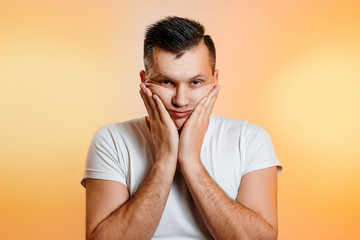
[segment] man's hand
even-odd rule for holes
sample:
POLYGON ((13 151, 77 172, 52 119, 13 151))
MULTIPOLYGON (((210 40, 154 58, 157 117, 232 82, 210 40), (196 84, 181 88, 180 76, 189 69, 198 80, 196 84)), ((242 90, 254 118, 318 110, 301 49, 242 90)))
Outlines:
POLYGON ((176 159, 178 152, 178 148, 179 138, 177 130, 175 125, 160 98, 156 95, 152 93, 150 89, 146 87, 145 83, 141 83, 140 86, 141 88, 140 93, 148 113, 149 117, 146 121, 149 123, 155 147, 156 155, 156 159, 163 159, 164 156, 166 160, 167 159, 176 159))
POLYGON ((211 113, 218 94, 220 87, 219 85, 216 85, 210 92, 207 97, 203 98, 198 104, 194 110, 186 121, 181 132, 180 137, 179 144, 178 161, 182 166, 188 163, 200 163, 200 155, 201 147, 203 143, 204 137, 207 130, 211 113))

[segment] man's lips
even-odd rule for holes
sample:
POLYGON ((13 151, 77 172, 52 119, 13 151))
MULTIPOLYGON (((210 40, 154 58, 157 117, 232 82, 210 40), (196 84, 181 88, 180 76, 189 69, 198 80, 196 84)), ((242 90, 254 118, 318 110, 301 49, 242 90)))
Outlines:
POLYGON ((189 116, 192 112, 192 110, 184 111, 178 111, 168 110, 168 111, 172 118, 183 118, 189 116))

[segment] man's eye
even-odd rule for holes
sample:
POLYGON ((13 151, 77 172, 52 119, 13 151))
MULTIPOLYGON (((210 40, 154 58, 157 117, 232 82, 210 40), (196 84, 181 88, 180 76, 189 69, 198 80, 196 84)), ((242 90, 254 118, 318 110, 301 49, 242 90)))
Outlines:
POLYGON ((201 82, 198 80, 193 80, 192 83, 192 85, 199 85, 201 82))
POLYGON ((165 85, 169 85, 171 82, 168 80, 163 80, 161 83, 165 85))

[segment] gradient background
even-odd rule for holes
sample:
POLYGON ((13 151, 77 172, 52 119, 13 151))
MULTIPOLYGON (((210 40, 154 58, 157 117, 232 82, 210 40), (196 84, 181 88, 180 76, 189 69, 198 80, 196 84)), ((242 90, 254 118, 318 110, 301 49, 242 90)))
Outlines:
POLYGON ((186 1, 161 1, 157 0, 137 1, 69 1, 60 0, 34 1, 0 0, 0 227, 1 239, 84 239, 85 223, 85 190, 80 184, 88 147, 96 130, 107 124, 143 116, 146 112, 138 93, 139 73, 142 68, 142 44, 145 25, 168 15, 178 15, 196 19, 203 23, 215 42, 218 54, 217 66, 220 70, 221 90, 213 114, 246 120, 264 127, 271 135, 278 156, 284 167, 279 179, 279 239, 360 239, 360 173, 360 5, 360 1, 302 1, 294 0, 272 1, 222 1, 218 0, 186 1))

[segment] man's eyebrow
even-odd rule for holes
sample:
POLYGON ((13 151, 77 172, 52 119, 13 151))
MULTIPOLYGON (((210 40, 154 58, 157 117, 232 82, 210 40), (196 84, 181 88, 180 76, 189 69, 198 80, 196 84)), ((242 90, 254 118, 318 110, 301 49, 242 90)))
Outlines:
MULTIPOLYGON (((162 73, 157 73, 152 76, 149 77, 152 79, 172 79, 172 78, 162 73)), ((202 78, 207 79, 207 76, 204 74, 200 73, 190 78, 189 79, 191 80, 199 78, 202 78)))
POLYGON ((150 78, 155 79, 160 78, 169 79, 171 78, 161 73, 157 73, 155 74, 153 75, 155 76, 150 76, 150 78))
POLYGON ((207 79, 207 76, 201 73, 199 74, 198 74, 195 76, 189 79, 203 78, 207 79))

